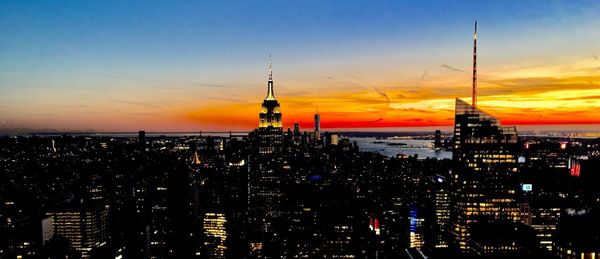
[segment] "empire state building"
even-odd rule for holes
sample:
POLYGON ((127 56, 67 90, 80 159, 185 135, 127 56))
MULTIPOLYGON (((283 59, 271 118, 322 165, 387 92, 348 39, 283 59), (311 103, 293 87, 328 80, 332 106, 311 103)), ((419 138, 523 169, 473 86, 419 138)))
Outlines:
POLYGON ((262 154, 268 154, 282 150, 283 127, 282 126, 282 115, 280 110, 280 106, 274 95, 273 88, 272 70, 270 64, 269 69, 268 90, 267 95, 262 104, 260 113, 259 114, 259 126, 258 130, 259 140, 259 152, 262 154))

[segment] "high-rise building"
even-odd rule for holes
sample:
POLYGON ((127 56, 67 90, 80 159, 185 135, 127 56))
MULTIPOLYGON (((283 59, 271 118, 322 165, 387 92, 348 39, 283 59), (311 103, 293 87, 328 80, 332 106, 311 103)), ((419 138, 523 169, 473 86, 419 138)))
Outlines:
MULTIPOLYGON (((454 199, 454 212, 451 232, 454 237, 455 245, 464 253, 471 253, 471 226, 478 222, 520 222, 520 210, 516 200, 516 193, 518 185, 516 177, 518 148, 516 127, 503 127, 498 119, 456 98, 456 107, 453 149, 453 159, 456 166, 452 176, 455 194, 454 199)), ((501 248, 485 250, 499 252, 501 248)))
POLYGON ((423 227, 424 218, 419 215, 419 209, 415 206, 411 206, 409 209, 409 248, 422 248, 424 244, 423 231, 422 229, 423 227))
POLYGON ((203 221, 204 237, 204 245, 206 248, 208 258, 225 258, 225 252, 227 248, 226 243, 227 238, 226 225, 227 221, 224 213, 205 213, 203 221))
POLYGON ((293 141, 295 145, 296 145, 300 144, 301 140, 301 133, 299 123, 295 122, 297 123, 294 123, 293 136, 293 141))
POLYGON ((441 131, 440 130, 436 130, 435 132, 434 141, 434 147, 436 150, 440 150, 442 147, 441 135, 441 131))
MULTIPOLYGON (((502 255, 510 254, 517 251, 520 244, 500 242, 489 242, 486 235, 481 235, 483 227, 493 229, 501 225, 507 226, 521 221, 521 215, 520 207, 516 200, 518 183, 516 174, 518 170, 517 159, 519 149, 516 128, 501 126, 500 120, 477 108, 477 80, 476 57, 477 23, 475 20, 473 59, 473 70, 472 101, 471 105, 457 98, 455 106, 455 115, 453 148, 453 159, 455 166, 451 179, 454 193, 452 201, 453 205, 452 222, 450 233, 453 237, 453 245, 463 253, 488 253, 502 255), (474 240, 477 236, 481 240, 474 240)), ((507 232, 508 236, 519 232, 507 232)))
POLYGON ((264 154, 268 154, 281 151, 282 149, 283 136, 282 115, 280 110, 280 106, 274 95, 273 88, 272 70, 270 65, 269 71, 268 88, 267 95, 262 104, 260 113, 259 114, 259 125, 258 129, 259 147, 259 153, 264 154))
POLYGON ((249 160, 248 189, 248 196, 249 214, 248 223, 250 226, 248 237, 252 256, 260 256, 262 252, 263 247, 277 247, 281 246, 279 239, 281 235, 277 235, 273 226, 273 222, 281 215, 281 204, 284 199, 282 188, 285 174, 281 155, 283 148, 283 132, 280 107, 273 93, 273 86, 272 71, 270 66, 269 75, 267 96, 263 102, 259 118, 259 127, 256 132, 257 147, 249 160))
POLYGON ((553 237, 555 236, 561 213, 561 209, 558 203, 554 202, 550 202, 542 199, 541 201, 532 201, 530 207, 530 220, 525 223, 535 230, 537 242, 539 243, 540 248, 552 251, 553 247, 553 237))
POLYGON ((60 236, 66 239, 70 246, 80 253, 82 258, 87 258, 93 250, 98 248, 106 244, 107 238, 106 228, 107 226, 107 211, 105 207, 98 204, 88 204, 83 202, 76 205, 72 208, 61 210, 47 214, 52 219, 53 231, 55 236, 60 236))
POLYGON ((553 170, 560 171, 565 171, 569 170, 569 157, 568 148, 565 143, 541 142, 534 142, 528 141, 524 146, 524 152, 526 165, 530 167, 538 167, 543 166, 553 170))
POLYGON ((334 145, 332 146, 338 145, 339 139, 339 135, 336 133, 332 133, 329 135, 329 139, 328 141, 329 145, 334 145))
POLYGON ((54 230, 52 225, 53 221, 51 217, 47 217, 47 218, 42 219, 42 245, 43 245, 53 238, 54 234, 54 230))
POLYGON ((434 248, 448 248, 448 243, 447 232, 449 228, 450 222, 451 207, 450 200, 450 193, 447 187, 446 180, 443 176, 437 175, 435 178, 434 186, 435 186, 434 195, 434 199, 435 233, 435 241, 434 248))
POLYGON ((320 115, 317 108, 317 110, 314 116, 314 130, 315 140, 320 140, 320 115))

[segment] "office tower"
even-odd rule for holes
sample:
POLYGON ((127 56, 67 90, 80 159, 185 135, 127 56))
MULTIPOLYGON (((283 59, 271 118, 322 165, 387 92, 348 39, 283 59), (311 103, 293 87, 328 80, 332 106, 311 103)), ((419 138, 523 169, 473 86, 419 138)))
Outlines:
POLYGON ((97 174, 93 174, 89 176, 89 180, 87 184, 85 186, 85 193, 88 199, 101 202, 104 202, 106 193, 105 187, 102 182, 102 180, 103 180, 101 176, 97 174))
MULTIPOLYGON (((214 166, 197 166, 192 164, 193 174, 194 217, 199 224, 200 236, 200 249, 195 253, 203 258, 240 258, 246 247, 243 243, 245 238, 245 233, 242 229, 243 221, 243 216, 248 208, 246 191, 248 190, 246 161, 242 144, 237 140, 233 139, 225 145, 223 151, 212 155, 204 154, 215 157, 213 161, 214 166)), ((207 150, 200 150, 202 154, 207 150)))
POLYGON ((329 145, 335 146, 338 145, 339 141, 339 135, 336 133, 333 133, 329 134, 329 137, 328 141, 329 145))
POLYGON ((45 245, 49 240, 53 238, 54 234, 54 230, 52 225, 53 221, 51 217, 47 217, 47 218, 42 219, 42 245, 45 245))
POLYGON ((150 181, 150 186, 147 200, 149 204, 149 225, 147 226, 148 232, 148 253, 151 258, 163 258, 173 256, 173 246, 171 241, 173 234, 173 227, 172 220, 169 216, 169 205, 168 201, 169 191, 169 186, 167 186, 166 175, 155 175, 150 181))
POLYGON ((69 207, 53 212, 47 214, 52 220, 54 236, 60 236, 67 240, 70 246, 80 253, 82 258, 88 258, 94 250, 106 244, 107 238, 106 228, 107 226, 107 211, 105 207, 98 204, 89 203, 82 201, 78 204, 70 204, 69 207))
MULTIPOLYGON (((520 211, 515 199, 518 184, 516 179, 518 146, 516 129, 512 127, 503 127, 498 119, 457 98, 456 100, 455 123, 453 149, 453 159, 455 163, 455 169, 452 176, 455 194, 454 199, 453 223, 451 232, 454 237, 455 245, 464 253, 470 253, 475 240, 471 240, 472 224, 480 222, 520 222, 520 211)), ((497 243, 498 247, 486 250, 496 253, 502 253, 502 248, 511 249, 509 244, 497 243)))
MULTIPOLYGON (((273 92, 272 70, 270 65, 269 70, 268 91, 267 96, 263 102, 259 118, 259 127, 252 138, 256 140, 256 147, 249 160, 248 189, 248 211, 249 239, 251 255, 261 257, 264 248, 281 246, 280 240, 281 234, 277 234, 275 223, 281 214, 281 204, 284 199, 282 189, 284 185, 285 175, 281 153, 283 149, 283 131, 279 104, 275 98, 273 92)), ((272 256, 280 256, 278 249, 268 249, 272 256)))
POLYGON ((317 110, 314 116, 314 130, 315 140, 320 140, 320 114, 318 112, 318 107, 317 110))
POLYGON ((445 178, 439 175, 438 174, 435 178, 433 185, 435 189, 434 190, 434 199, 435 233, 435 241, 434 248, 448 248, 448 232, 450 224, 451 205, 450 202, 450 193, 448 189, 447 182, 445 178))
POLYGON ((226 258, 225 253, 227 248, 226 243, 227 238, 226 225, 227 221, 225 213, 214 213, 210 212, 204 214, 203 225, 204 233, 204 245, 206 250, 206 254, 207 258, 226 258))
POLYGON ((568 148, 566 143, 552 142, 544 141, 546 142, 538 142, 540 141, 532 142, 530 141, 524 144, 525 163, 530 167, 548 167, 553 170, 562 171, 566 172, 568 170, 569 160, 568 148))
POLYGON ((282 149, 283 134, 282 119, 282 115, 280 110, 280 106, 274 95, 272 73, 271 65, 269 65, 269 69, 268 90, 267 95, 262 104, 260 113, 259 114, 259 126, 258 130, 259 144, 259 153, 264 154, 269 154, 281 151, 282 149))
POLYGON ((434 141, 434 149, 436 150, 440 150, 442 147, 441 136, 441 132, 440 130, 436 130, 435 132, 434 141))
MULTIPOLYGON (((505 255, 521 251, 520 243, 510 242, 510 238, 506 237, 495 242, 490 242, 490 237, 484 229, 500 229, 504 226, 512 227, 516 222, 520 222, 521 218, 520 208, 516 201, 517 184, 517 158, 518 152, 517 133, 515 127, 503 127, 498 119, 477 108, 476 46, 477 34, 477 22, 475 22, 473 61, 473 70, 472 101, 471 105, 457 98, 455 106, 455 115, 453 149, 453 159, 455 166, 452 176, 452 181, 454 194, 451 234, 456 248, 465 254, 474 253, 497 255, 505 255)), ((505 232, 506 236, 519 234, 516 226, 514 232, 505 232)))
POLYGON ((553 249, 553 237, 555 237, 558 223, 559 223, 561 211, 560 204, 544 199, 530 201, 530 215, 529 220, 524 223, 533 228, 536 234, 536 238, 540 248, 552 251, 553 249))
POLYGON ((293 140, 295 145, 296 145, 300 144, 301 140, 301 133, 299 123, 295 122, 297 123, 294 123, 293 136, 293 140))
POLYGON ((420 248, 424 246, 423 229, 422 231, 423 226, 424 218, 419 215, 419 209, 415 206, 411 206, 409 209, 409 248, 420 248))
POLYGON ((541 141, 529 139, 522 145, 523 149, 521 160, 519 164, 521 182, 527 188, 531 187, 531 190, 526 190, 522 193, 532 199, 538 199, 543 196, 547 199, 557 199, 558 194, 568 188, 570 175, 570 167, 574 162, 569 154, 570 148, 557 141, 541 141))

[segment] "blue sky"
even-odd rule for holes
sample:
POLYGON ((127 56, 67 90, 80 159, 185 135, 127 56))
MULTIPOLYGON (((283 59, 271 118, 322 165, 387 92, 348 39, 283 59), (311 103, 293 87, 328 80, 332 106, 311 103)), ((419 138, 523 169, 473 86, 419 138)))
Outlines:
MULTIPOLYGON (((359 80, 356 85, 385 88, 417 80, 423 74, 434 75, 444 65, 469 71, 473 21, 477 19, 479 23, 481 65, 493 71, 573 62, 596 55, 599 50, 597 46, 600 4, 596 1, 1 1, 0 6, 0 103, 0 118, 6 126, 41 128, 40 117, 50 127, 81 128, 80 124, 58 114, 73 112, 80 118, 97 110, 105 110, 121 105, 136 105, 136 113, 153 113, 142 107, 165 106, 191 102, 189 96, 198 95, 198 107, 213 100, 230 98, 227 93, 241 93, 235 101, 256 101, 251 93, 262 90, 266 69, 267 55, 272 52, 276 79, 280 79, 282 93, 297 95, 307 92, 334 91, 340 84, 324 85, 323 77, 342 81, 359 80), (189 91, 174 91, 167 96, 151 87, 165 87, 189 91)), ((122 113, 130 109, 124 106, 114 112, 122 113)), ((118 124, 128 119, 121 118, 113 122, 118 124)), ((111 121, 89 127, 97 128, 111 121)), ((191 122, 182 128, 195 127, 191 122)), ((131 125, 114 129, 130 129, 131 125)), ((161 114, 173 110, 159 110, 161 114)))

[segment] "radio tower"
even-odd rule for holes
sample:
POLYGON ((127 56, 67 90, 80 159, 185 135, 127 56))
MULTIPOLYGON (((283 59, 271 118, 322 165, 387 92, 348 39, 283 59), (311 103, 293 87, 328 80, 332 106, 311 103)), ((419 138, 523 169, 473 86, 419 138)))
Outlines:
POLYGON ((477 29, 477 22, 475 19, 474 41, 473 60, 473 74, 472 93, 472 105, 475 109, 477 105, 477 75, 476 60, 477 56, 476 51, 477 29))

